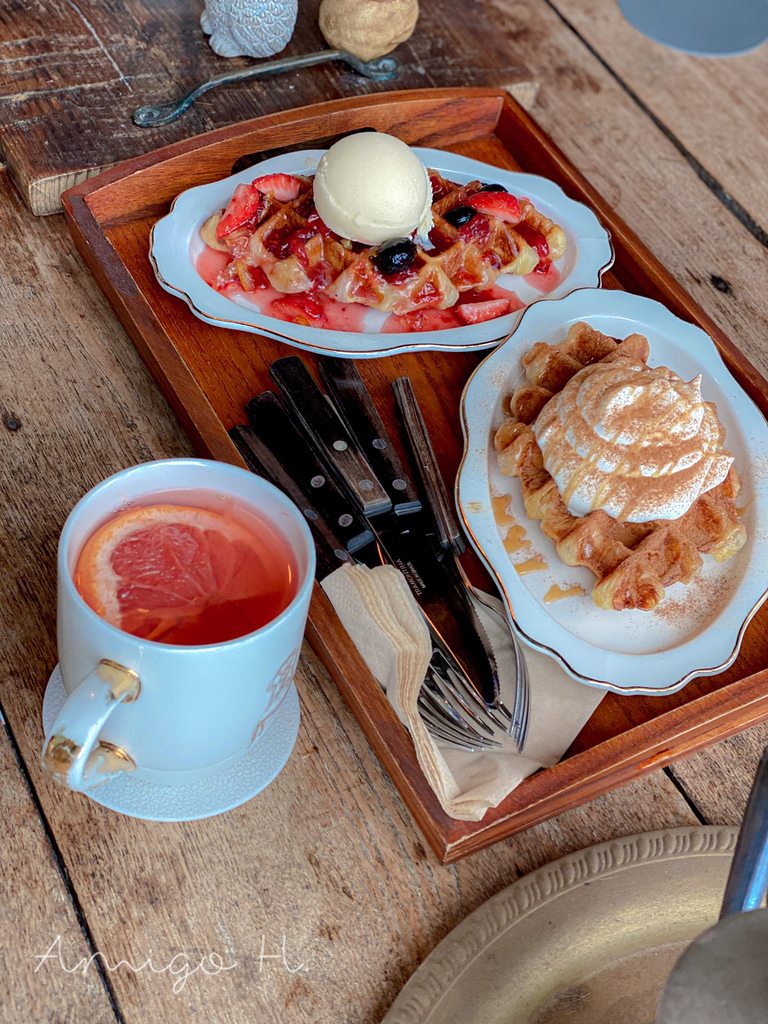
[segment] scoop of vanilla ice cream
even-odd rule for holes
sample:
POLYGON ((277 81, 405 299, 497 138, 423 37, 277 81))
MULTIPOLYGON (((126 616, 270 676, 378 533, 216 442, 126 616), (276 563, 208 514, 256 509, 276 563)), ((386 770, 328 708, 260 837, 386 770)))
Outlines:
POLYGON ((321 158, 314 181, 314 201, 319 216, 332 231, 344 238, 370 245, 376 245, 393 238, 409 236, 416 230, 419 237, 425 238, 432 226, 432 191, 427 169, 411 148, 395 137, 383 133, 363 132, 348 136, 335 143, 321 158))

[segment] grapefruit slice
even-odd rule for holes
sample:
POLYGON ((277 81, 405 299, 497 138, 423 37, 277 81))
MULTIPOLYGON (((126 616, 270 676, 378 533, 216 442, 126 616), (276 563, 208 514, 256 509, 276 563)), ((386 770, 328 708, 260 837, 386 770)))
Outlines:
POLYGON ((288 542, 264 522, 253 517, 258 533, 229 517, 203 509, 170 504, 127 509, 100 526, 88 539, 78 559, 74 581, 81 596, 96 613, 116 627, 143 638, 167 643, 196 645, 222 642, 249 633, 270 621, 290 602, 296 575, 288 542))

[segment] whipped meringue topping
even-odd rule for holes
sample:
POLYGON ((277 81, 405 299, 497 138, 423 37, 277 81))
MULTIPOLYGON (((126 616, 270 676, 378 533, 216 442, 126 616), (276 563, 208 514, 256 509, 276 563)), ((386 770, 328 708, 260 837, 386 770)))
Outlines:
POLYGON ((723 446, 725 431, 717 416, 716 405, 702 400, 700 375, 688 382, 667 367, 651 367, 625 357, 584 366, 542 409, 533 427, 548 472, 553 477, 569 513, 580 517, 600 509, 621 521, 642 522, 657 519, 676 519, 685 514, 699 496, 725 480, 734 458, 723 446))

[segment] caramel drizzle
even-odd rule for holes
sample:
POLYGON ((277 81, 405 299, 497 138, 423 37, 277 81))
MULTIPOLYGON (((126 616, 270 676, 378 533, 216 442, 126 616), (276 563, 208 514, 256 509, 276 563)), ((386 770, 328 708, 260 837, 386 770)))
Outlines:
POLYGON ((586 592, 581 586, 575 585, 567 589, 562 589, 555 583, 547 592, 542 600, 547 604, 570 597, 583 596, 586 592))
POLYGON ((531 546, 530 540, 524 539, 526 536, 526 531, 522 526, 516 525, 510 527, 504 540, 503 545, 506 551, 511 554, 531 546))
POLYGON ((496 523, 501 528, 507 527, 507 532, 503 542, 504 549, 511 554, 531 546, 531 542, 526 539, 526 529, 518 524, 512 515, 507 511, 511 499, 509 495, 503 495, 490 498, 496 523))
POLYGON ((491 499, 491 503, 495 520, 499 527, 510 526, 515 524, 516 520, 509 514, 508 509, 512 496, 508 495, 494 496, 491 499))
POLYGON ((522 576, 531 573, 542 571, 548 569, 548 564, 539 558, 533 557, 523 562, 515 565, 515 568, 518 574, 522 576))

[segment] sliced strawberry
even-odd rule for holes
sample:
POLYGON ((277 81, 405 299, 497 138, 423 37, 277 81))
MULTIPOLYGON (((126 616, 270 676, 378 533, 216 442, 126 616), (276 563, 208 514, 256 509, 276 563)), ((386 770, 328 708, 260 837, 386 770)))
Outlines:
POLYGON ((459 234, 462 240, 466 243, 477 242, 484 245, 488 240, 490 236, 490 222, 486 216, 482 215, 474 215, 471 220, 464 224, 459 229, 459 234))
POLYGON ((316 300, 304 295, 290 295, 273 301, 270 305, 269 312, 273 315, 281 319, 306 326, 324 326, 329 322, 321 305, 316 300))
POLYGON ((255 179, 251 184, 261 193, 266 194, 271 192, 279 202, 287 202, 294 199, 299 195, 301 188, 301 182, 293 176, 283 173, 276 173, 255 179))
POLYGON ((402 315, 390 314, 382 326, 381 333, 419 333, 429 331, 448 329, 460 326, 452 309, 439 310, 435 309, 424 309, 410 312, 402 315))
POLYGON ((260 214, 267 204, 261 193, 251 185, 245 184, 239 184, 236 188, 232 198, 225 211, 223 216, 216 229, 216 233, 218 240, 224 238, 234 230, 251 222, 256 222, 260 214))
POLYGON ((517 230, 539 256, 542 261, 550 256, 550 248, 545 236, 539 232, 536 231, 523 221, 518 226, 517 230))
POLYGON ((502 316, 510 311, 510 299, 501 298, 484 301, 460 304, 456 308, 456 315, 466 324, 481 323, 502 316))
POLYGON ((237 260, 236 263, 237 274, 244 291, 252 291, 265 288, 269 286, 269 282, 263 270, 259 267, 249 265, 242 260, 237 260))
POLYGON ((516 197, 506 192, 480 192, 469 198, 467 204, 479 212, 494 216, 508 223, 517 224, 521 217, 520 204, 516 197))

